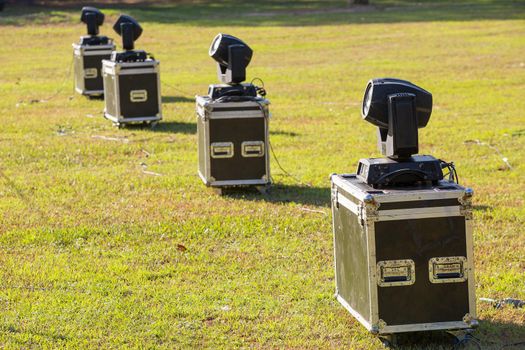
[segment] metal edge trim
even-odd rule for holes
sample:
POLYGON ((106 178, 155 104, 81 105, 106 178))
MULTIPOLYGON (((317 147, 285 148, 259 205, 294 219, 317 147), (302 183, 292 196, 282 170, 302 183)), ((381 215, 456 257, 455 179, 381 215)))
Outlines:
POLYGON ((117 115, 117 119, 121 119, 121 110, 120 91, 120 86, 118 76, 116 69, 115 65, 112 76, 112 81, 115 85, 115 97, 114 95, 115 101, 116 111, 115 111, 117 115))
POLYGON ((473 229, 472 220, 466 219, 465 222, 466 246, 467 263, 468 271, 468 279, 467 277, 469 300, 469 312, 473 319, 477 318, 475 287, 474 259, 473 248, 473 229))
POLYGON ((374 195, 374 199, 379 203, 396 202, 401 202, 423 200, 453 199, 458 198, 458 199, 463 195, 464 191, 462 190, 457 190, 437 191, 433 189, 431 190, 418 190, 417 193, 392 195, 392 194, 387 192, 384 194, 374 195))
POLYGON ((206 186, 209 186, 210 183, 209 182, 206 178, 201 172, 202 171, 198 170, 198 174, 199 176, 206 186))
POLYGON ((110 61, 115 65, 119 65, 119 66, 124 68, 137 66, 144 67, 149 67, 154 68, 154 67, 159 65, 160 63, 159 61, 155 60, 145 60, 147 61, 133 62, 120 62, 110 61))
POLYGON ((117 123, 119 122, 118 118, 111 115, 106 112, 106 109, 104 112, 104 117, 109 120, 114 122, 117 123))
POLYGON ((158 108, 158 112, 157 116, 159 117, 159 120, 162 120, 162 97, 161 88, 160 69, 158 64, 157 66, 156 72, 157 74, 157 86, 158 108))
POLYGON ((363 201, 366 194, 362 192, 357 190, 353 187, 349 186, 343 179, 340 175, 335 175, 330 178, 332 178, 332 182, 339 187, 353 196, 360 201, 363 201))
POLYGON ((158 71, 154 69, 147 67, 149 68, 141 69, 132 69, 120 70, 119 74, 117 75, 128 75, 147 74, 158 74, 158 71))
POLYGON ((255 179, 251 179, 249 180, 226 180, 214 181, 210 182, 211 187, 212 186, 222 186, 249 185, 263 185, 271 183, 267 180, 255 179))
MULTIPOLYGON (((210 149, 211 145, 210 140, 210 136, 209 124, 208 120, 203 118, 204 128, 204 142, 205 150, 204 148, 206 178, 211 178, 211 160, 210 149)), ((205 109, 204 111, 203 109, 204 113, 206 113, 205 109)))
MULTIPOLYGON (((269 135, 270 137, 269 130, 269 118, 265 118, 264 125, 265 123, 265 135, 264 146, 265 148, 264 153, 266 169, 266 178, 269 184, 270 182, 271 184, 270 162, 269 151, 270 153, 269 144, 269 135)), ((263 114, 264 116, 264 111, 263 114)))
POLYGON ((162 119, 158 116, 145 116, 145 117, 127 118, 121 118, 120 117, 119 122, 132 122, 151 121, 156 121, 162 119))
POLYGON ((343 307, 349 311, 351 315, 357 319, 367 330, 371 331, 372 327, 371 323, 367 321, 364 317, 351 307, 341 295, 336 295, 336 299, 343 307))
MULTIPOLYGON (((405 193, 393 194, 388 192, 386 188, 384 194, 374 194, 372 195, 375 201, 379 203, 396 202, 400 202, 422 200, 445 199, 461 198, 464 193, 464 189, 441 191, 437 191, 434 189, 421 189, 416 192, 418 193, 405 193)), ((341 175, 337 174, 332 176, 332 182, 362 202, 366 196, 371 195, 368 193, 360 190, 355 187, 348 184, 341 175)))
POLYGON ((230 112, 218 112, 214 111, 210 114, 209 119, 249 119, 262 118, 266 118, 264 114, 259 111, 255 112, 251 114, 243 113, 237 113, 240 115, 235 115, 230 112))
MULTIPOLYGON (((82 45, 78 43, 72 43, 72 46, 75 48, 86 48, 89 50, 97 50, 98 48, 103 49, 113 49, 116 47, 115 44, 111 43, 112 44, 98 45, 82 45)), ((112 40, 111 38, 110 40, 112 40)))
POLYGON ((368 263, 369 283, 370 317, 371 324, 374 325, 379 322, 378 297, 378 291, 377 270, 376 266, 377 266, 375 238, 375 223, 370 223, 365 225, 365 229, 367 237, 368 263))
POLYGON ((77 88, 76 90, 84 95, 102 95, 104 94, 104 90, 87 90, 79 91, 77 88))
POLYGON ((384 326, 379 331, 380 334, 397 333, 418 331, 437 330, 467 329, 472 328, 470 325, 462 321, 449 321, 447 322, 423 323, 415 324, 384 326))
POLYGON ((459 205, 455 206, 445 206, 437 207, 415 208, 397 209, 381 210, 376 213, 379 218, 384 217, 403 215, 407 215, 409 213, 415 215, 432 213, 439 214, 453 215, 456 216, 460 215, 460 206, 459 205))
POLYGON ((349 199, 337 192, 337 197, 336 199, 338 204, 339 204, 353 213, 353 214, 358 215, 359 211, 359 206, 351 201, 349 199))
POLYGON ((332 227, 333 255, 334 259, 333 263, 334 271, 335 278, 334 276, 335 288, 336 292, 335 294, 337 299, 338 295, 338 288, 337 269, 337 265, 336 242, 336 227, 335 222, 337 206, 335 205, 333 200, 337 198, 332 198, 337 195, 337 191, 334 191, 334 187, 336 187, 332 182, 331 184, 331 200, 332 222, 332 227))
POLYGON ((89 51, 84 51, 82 55, 83 56, 105 56, 112 55, 110 54, 114 51, 110 50, 91 50, 89 51))
POLYGON ((449 206, 447 207, 441 207, 419 208, 398 209, 381 211, 377 211, 377 214, 373 216, 378 219, 376 221, 391 221, 395 220, 416 219, 435 217, 462 216, 460 210, 460 206, 449 206))
POLYGON ((74 55, 74 61, 73 63, 74 67, 73 66, 74 70, 75 90, 79 93, 84 95, 85 85, 85 80, 83 77, 83 71, 82 74, 82 79, 78 79, 77 73, 81 73, 76 71, 78 70, 76 69, 75 69, 77 66, 75 61, 77 56, 80 60, 78 68, 83 70, 84 64, 84 60, 82 55, 76 55, 76 52, 74 55))

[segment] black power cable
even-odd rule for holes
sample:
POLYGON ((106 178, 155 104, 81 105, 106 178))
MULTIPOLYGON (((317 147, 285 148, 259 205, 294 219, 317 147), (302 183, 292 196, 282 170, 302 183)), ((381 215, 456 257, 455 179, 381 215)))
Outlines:
POLYGON ((255 87, 257 94, 263 97, 265 97, 267 93, 265 88, 263 80, 257 77, 255 79, 254 77, 250 83, 251 84, 255 86, 255 87), (261 84, 261 86, 254 85, 254 81, 259 81, 261 84))
POLYGON ((454 162, 446 162, 442 160, 440 160, 442 169, 446 168, 448 169, 448 173, 444 174, 444 177, 449 176, 448 181, 454 182, 458 184, 459 184, 459 180, 456 168, 454 162))

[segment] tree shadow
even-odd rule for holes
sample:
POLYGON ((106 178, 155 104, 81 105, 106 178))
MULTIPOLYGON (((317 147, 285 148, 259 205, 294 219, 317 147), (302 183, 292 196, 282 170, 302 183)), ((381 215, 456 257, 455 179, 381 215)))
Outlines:
POLYGON ((162 103, 168 104, 173 103, 186 103, 190 102, 195 103, 195 98, 190 98, 182 96, 162 96, 162 103))
POLYGON ((177 122, 173 121, 169 121, 167 122, 161 121, 151 130, 155 132, 175 133, 192 134, 196 134, 197 130, 196 123, 177 122))
MULTIPOLYGON (((486 0, 482 2, 475 2, 471 0, 443 1, 424 0, 416 2, 405 0, 372 0, 370 6, 350 6, 348 0, 302 0, 290 1, 268 0, 263 2, 256 0, 226 0, 220 1, 205 0, 197 2, 143 1, 131 4, 120 1, 106 2, 96 1, 89 4, 115 13, 124 11, 133 16, 139 21, 168 24, 179 24, 214 27, 235 26, 306 26, 379 23, 446 21, 466 21, 496 19, 500 20, 521 19, 525 13, 525 2, 521 0, 500 1, 496 0, 486 0)), ((44 23, 72 22, 77 20, 78 9, 82 6, 81 1, 35 1, 41 6, 8 5, 0 20, 0 24, 29 25, 44 23)))
POLYGON ((261 194, 253 187, 230 188, 223 191, 223 195, 232 198, 256 201, 264 201, 274 203, 279 203, 283 204, 288 203, 297 203, 305 205, 312 205, 327 208, 330 206, 330 200, 331 192, 329 187, 312 187, 293 185, 273 184, 268 194, 261 194))

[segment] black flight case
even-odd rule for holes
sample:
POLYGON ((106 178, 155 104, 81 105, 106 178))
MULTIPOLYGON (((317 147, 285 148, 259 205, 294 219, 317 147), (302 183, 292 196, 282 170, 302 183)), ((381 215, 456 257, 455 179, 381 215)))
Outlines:
MULTIPOLYGON (((209 95, 196 97, 199 168, 198 173, 204 183, 220 192, 222 188, 242 186, 255 186, 262 192, 266 192, 271 184, 269 158, 269 100, 259 96, 239 101, 223 101, 214 99, 209 95)), ((217 84, 213 87, 217 90, 217 84)))
POLYGON ((331 175, 333 226, 337 300, 372 333, 382 335, 416 331, 468 329, 477 326, 476 315, 472 228, 472 190, 452 182, 441 180, 432 185, 395 187, 376 189, 361 180, 355 175, 335 175, 331 175))

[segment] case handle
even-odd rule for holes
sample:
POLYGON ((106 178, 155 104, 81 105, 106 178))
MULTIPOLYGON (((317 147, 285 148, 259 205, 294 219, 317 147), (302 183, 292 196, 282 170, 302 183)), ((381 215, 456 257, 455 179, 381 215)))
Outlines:
POLYGON ((385 287, 402 286, 411 285, 415 283, 415 264, 413 260, 409 259, 403 260, 387 260, 378 262, 377 266, 378 284, 381 287, 385 287))
POLYGON ((260 157, 264 156, 265 149, 263 141, 245 141, 241 143, 242 156, 245 157, 260 157))
POLYGON ((90 79, 97 78, 98 74, 98 72, 97 68, 86 68, 84 71, 84 76, 86 79, 90 79))
POLYGON ((211 154, 211 158, 232 158, 234 154, 234 147, 232 142, 215 142, 210 145, 211 154))
POLYGON ((147 101, 148 97, 148 95, 147 90, 133 90, 131 91, 130 92, 130 98, 131 102, 143 102, 147 101))
POLYGON ((467 260, 464 256, 453 256, 451 257, 437 257, 429 259, 429 278, 431 283, 450 283, 463 282, 467 280, 466 266, 467 260))

